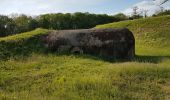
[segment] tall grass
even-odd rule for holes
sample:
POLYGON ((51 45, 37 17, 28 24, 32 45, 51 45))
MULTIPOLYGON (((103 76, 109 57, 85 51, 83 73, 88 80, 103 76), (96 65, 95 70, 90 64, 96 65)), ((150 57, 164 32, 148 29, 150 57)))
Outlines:
POLYGON ((30 32, 22 33, 24 34, 19 34, 3 38, 0 38, 0 59, 3 60, 9 59, 12 58, 17 58, 15 57, 21 58, 25 58, 23 57, 28 56, 32 53, 42 53, 46 51, 44 44, 44 40, 43 39, 44 35, 48 34, 50 32, 49 30, 41 29, 37 29, 35 30, 30 32))
POLYGON ((1 61, 0 68, 0 98, 2 99, 33 100, 42 99, 40 100, 53 99, 64 99, 69 100, 82 99, 86 100, 91 99, 97 99, 101 100, 105 99, 107 100, 111 99, 118 100, 133 100, 131 99, 140 100, 145 100, 147 99, 156 100, 154 99, 161 100, 168 96, 169 90, 164 90, 164 87, 169 88, 170 76, 170 66, 162 64, 156 64, 147 62, 143 63, 135 61, 133 62, 116 63, 112 63, 98 59, 91 56, 79 55, 50 55, 41 55, 33 54, 32 56, 26 59, 15 60, 1 61))
POLYGON ((120 28, 125 27, 131 30, 134 34, 136 41, 137 46, 142 45, 153 47, 159 47, 164 48, 169 47, 170 43, 169 41, 170 33, 170 16, 163 16, 161 17, 154 17, 143 19, 127 21, 113 23, 101 25, 96 26, 96 28, 120 28))

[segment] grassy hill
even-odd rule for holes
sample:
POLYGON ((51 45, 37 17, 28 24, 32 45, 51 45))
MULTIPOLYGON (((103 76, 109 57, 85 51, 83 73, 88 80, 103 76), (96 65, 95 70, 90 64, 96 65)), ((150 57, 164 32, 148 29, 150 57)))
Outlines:
POLYGON ((119 62, 115 62, 106 61, 100 58, 89 55, 83 55, 61 54, 54 53, 48 52, 42 43, 43 39, 39 38, 47 34, 51 31, 50 30, 40 29, 25 33, 4 38, 0 38, 0 59, 2 59, 0 62, 0 99, 5 100, 57 100, 80 100, 94 100, 141 100, 170 100, 170 41, 169 43, 170 35, 170 16, 165 16, 163 17, 159 17, 135 20, 131 21, 126 21, 97 26, 97 28, 105 28, 112 27, 110 28, 126 27, 130 29, 134 34, 136 39, 136 53, 137 55, 133 61, 119 62))
POLYGON ((145 49, 146 49, 145 46, 150 47, 164 48, 169 50, 170 40, 169 42, 170 34, 170 16, 164 16, 160 17, 152 17, 144 19, 141 19, 126 21, 116 23, 112 23, 103 25, 99 25, 95 27, 98 28, 120 28, 125 27, 129 29, 134 33, 136 41, 136 45, 137 47, 140 46, 140 48, 143 44, 144 48, 145 49))
POLYGON ((43 29, 36 29, 36 30, 29 32, 24 33, 15 35, 2 38, 0 38, 0 60, 8 59, 13 58, 22 58, 20 57, 25 58, 23 57, 28 56, 33 53, 42 53, 46 51, 44 46, 43 44, 43 40, 44 39, 40 38, 49 33, 49 30, 43 29))

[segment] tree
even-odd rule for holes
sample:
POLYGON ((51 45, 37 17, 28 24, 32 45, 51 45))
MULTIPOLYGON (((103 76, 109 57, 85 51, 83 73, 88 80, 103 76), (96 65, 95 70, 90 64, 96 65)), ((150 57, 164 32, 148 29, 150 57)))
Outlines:
POLYGON ((140 9, 136 6, 134 6, 133 9, 133 15, 136 15, 134 16, 138 15, 138 14, 137 10, 140 9))
POLYGON ((125 15, 126 14, 121 13, 119 13, 113 16, 119 21, 126 20, 129 18, 125 15))
POLYGON ((49 29, 50 27, 49 28, 50 24, 49 26, 50 23, 48 17, 50 15, 47 14, 45 15, 41 15, 36 18, 38 22, 38 25, 39 27, 49 29))
POLYGON ((19 33, 29 31, 34 29, 38 27, 38 25, 36 21, 36 20, 29 16, 24 15, 20 15, 20 16, 13 18, 14 21, 17 27, 17 32, 19 33))
POLYGON ((155 18, 155 16, 159 16, 170 15, 170 10, 164 10, 163 12, 159 12, 159 13, 153 15, 155 18))
POLYGON ((8 16, 4 16, 0 15, 0 32, 1 30, 0 35, 1 37, 4 36, 10 35, 14 33, 15 31, 16 26, 14 22, 11 18, 8 18, 8 16))
POLYGON ((149 10, 145 9, 141 9, 142 14, 145 19, 148 15, 149 10))
POLYGON ((115 16, 111 16, 104 14, 91 14, 87 12, 85 13, 79 12, 77 12, 72 14, 68 13, 64 14, 63 13, 49 14, 40 15, 36 17, 30 17, 32 16, 14 14, 10 15, 11 19, 7 16, 0 16, 0 29, 1 31, 0 36, 4 36, 11 35, 16 33, 20 33, 33 30, 34 29, 39 27, 47 29, 55 29, 59 30, 70 29, 83 29, 92 28, 99 24, 103 24, 123 20, 126 16, 122 14, 117 15, 117 17, 119 16, 120 18, 116 18, 115 16))
POLYGON ((67 29, 75 29, 92 28, 99 24, 102 24, 112 22, 119 21, 113 16, 109 16, 105 14, 91 14, 87 12, 85 13, 77 12, 72 14, 68 13, 64 14, 60 13, 54 14, 49 14, 41 15, 38 17, 37 18, 38 24, 39 22, 39 27, 45 28, 48 29, 60 29, 58 30, 67 29))
POLYGON ((133 13, 131 18, 129 19, 138 19, 142 17, 139 13, 138 10, 140 9, 136 6, 135 6, 131 9, 133 9, 133 13))

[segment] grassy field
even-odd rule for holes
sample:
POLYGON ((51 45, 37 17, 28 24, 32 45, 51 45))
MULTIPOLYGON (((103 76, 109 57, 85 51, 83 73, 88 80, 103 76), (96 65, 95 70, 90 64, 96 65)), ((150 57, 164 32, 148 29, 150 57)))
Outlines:
POLYGON ((170 35, 170 16, 166 16, 164 17, 150 18, 131 21, 127 21, 102 25, 97 26, 97 28, 109 28, 127 27, 134 33, 136 40, 136 57, 131 61, 106 61, 101 58, 90 55, 83 55, 63 54, 51 53, 44 47, 40 38, 43 35, 47 34, 50 31, 42 29, 38 29, 34 31, 21 34, 4 38, 0 38, 0 100, 69 100, 170 100, 170 41, 169 43, 170 35))

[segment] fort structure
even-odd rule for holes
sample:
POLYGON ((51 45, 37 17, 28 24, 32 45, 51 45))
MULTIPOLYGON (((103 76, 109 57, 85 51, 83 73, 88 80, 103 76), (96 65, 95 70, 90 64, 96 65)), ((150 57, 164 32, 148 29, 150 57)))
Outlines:
POLYGON ((126 28, 117 29, 109 28, 107 29, 90 29, 72 30, 68 30, 52 31, 46 38, 46 45, 50 50, 60 52, 80 53, 82 53, 96 55, 109 58, 130 59, 132 59, 135 55, 135 39, 131 31, 130 31, 126 28))

